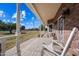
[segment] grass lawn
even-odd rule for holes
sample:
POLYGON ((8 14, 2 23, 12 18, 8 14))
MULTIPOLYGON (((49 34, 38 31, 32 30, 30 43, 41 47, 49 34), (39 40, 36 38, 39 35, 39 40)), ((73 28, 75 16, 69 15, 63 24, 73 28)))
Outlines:
MULTIPOLYGON (((21 43, 25 41, 34 37, 36 37, 40 34, 39 33, 38 31, 25 31, 23 35, 22 33, 20 37, 21 43)), ((6 50, 7 50, 15 46, 16 44, 16 37, 12 37, 10 38, 5 38, 7 39, 6 42, 6 46, 5 44, 6 50)), ((0 31, 0 36, 11 35, 13 35, 8 33, 10 32, 6 31, 0 31)))

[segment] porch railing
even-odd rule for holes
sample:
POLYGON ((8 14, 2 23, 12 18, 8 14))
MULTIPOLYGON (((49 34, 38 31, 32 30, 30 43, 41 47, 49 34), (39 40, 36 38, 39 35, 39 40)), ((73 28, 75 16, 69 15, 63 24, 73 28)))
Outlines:
MULTIPOLYGON (((4 56, 6 51, 5 48, 6 50, 5 46, 6 40, 7 38, 16 37, 16 46, 17 44, 17 39, 18 35, 14 34, 16 35, 11 35, 0 37, 0 55, 3 56, 4 56)), ((16 51, 20 50, 20 48, 15 47, 19 50, 16 51)), ((20 43, 19 42, 19 44, 20 44, 20 43)))

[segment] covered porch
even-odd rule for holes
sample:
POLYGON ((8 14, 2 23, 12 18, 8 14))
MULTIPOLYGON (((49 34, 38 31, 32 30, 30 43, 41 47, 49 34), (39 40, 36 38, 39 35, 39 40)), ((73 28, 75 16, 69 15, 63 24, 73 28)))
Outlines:
MULTIPOLYGON (((50 32, 50 28, 51 29, 51 32, 55 33, 57 38, 60 40, 64 40, 64 22, 63 18, 64 19, 62 15, 60 15, 59 18, 58 16, 56 20, 55 18, 60 10, 62 9, 60 8, 62 4, 33 4, 31 3, 27 4, 29 3, 25 4, 29 7, 29 10, 30 8, 32 12, 43 22, 43 26, 46 27, 47 31, 44 31, 44 34, 41 30, 41 28, 39 29, 40 31, 39 30, 40 36, 40 37, 33 38, 29 40, 24 42, 24 43, 21 44, 19 39, 20 39, 21 34, 20 31, 20 5, 18 2, 17 7, 17 17, 16 21, 17 19, 16 26, 16 34, 12 36, 15 36, 16 38, 16 46, 6 51, 5 52, 5 48, 3 46, 6 44, 3 44, 2 48, 3 50, 2 51, 2 55, 9 56, 18 56, 16 55, 21 56, 41 56, 42 45, 44 41, 45 42, 48 44, 52 41, 51 40, 50 41, 51 37, 43 37, 41 33, 43 33, 45 36, 46 32, 49 36, 48 32, 50 32), (50 21, 52 18, 53 21, 52 23, 48 23, 49 19, 50 21), (48 27, 51 25, 52 25, 52 30, 51 28, 48 27), (59 19, 62 18, 62 20, 60 22, 59 19), (53 22, 55 23, 56 21, 56 25, 54 24, 53 26, 53 22)), ((54 54, 49 53, 51 52, 45 51, 44 55, 47 56, 53 56, 54 54)), ((8 37, 1 37, 0 40, 2 39, 6 39, 8 37)), ((71 55, 73 54, 70 54, 68 51, 67 55, 71 55)), ((2 42, 7 42, 5 40, 2 42)), ((57 48, 60 49, 60 47, 57 48)), ((68 35, 70 34, 69 32, 68 35)))

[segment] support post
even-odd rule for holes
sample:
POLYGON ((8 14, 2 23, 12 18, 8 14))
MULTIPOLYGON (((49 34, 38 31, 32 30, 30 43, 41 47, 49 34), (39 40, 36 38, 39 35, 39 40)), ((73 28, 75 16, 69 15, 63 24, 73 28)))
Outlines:
POLYGON ((40 25, 39 32, 40 34, 39 35, 41 39, 41 27, 40 25))
POLYGON ((20 3, 18 3, 17 6, 17 12, 16 25, 16 36, 17 34, 16 40, 16 44, 17 52, 18 56, 21 56, 20 43, 20 3))
POLYGON ((59 36, 58 34, 59 38, 59 40, 64 46, 64 19, 62 15, 61 15, 58 20, 58 28, 59 36))
POLYGON ((49 30, 49 26, 47 25, 45 26, 46 30, 46 37, 50 37, 49 30))
POLYGON ((6 39, 2 38, 1 40, 0 38, 0 56, 5 56, 5 45, 6 39))

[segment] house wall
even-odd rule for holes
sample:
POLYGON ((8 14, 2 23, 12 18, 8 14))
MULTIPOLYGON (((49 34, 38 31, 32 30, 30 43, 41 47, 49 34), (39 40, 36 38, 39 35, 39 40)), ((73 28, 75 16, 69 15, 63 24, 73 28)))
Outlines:
POLYGON ((79 30, 79 4, 74 4, 76 3, 72 4, 74 3, 68 3, 70 4, 65 3, 64 5, 63 3, 59 10, 55 18, 50 20, 48 20, 48 23, 56 22, 58 17, 59 17, 64 9, 69 8, 70 10, 70 15, 66 16, 65 21, 65 25, 64 23, 65 27, 65 30, 70 30, 74 27, 77 27, 79 30))
MULTIPOLYGON (((72 27, 77 27, 79 30, 79 4, 65 4, 64 8, 65 7, 68 7, 70 10, 70 14, 67 18, 66 16, 64 27, 65 25, 65 40, 68 38, 69 34, 68 34, 71 30, 72 29, 74 28, 72 27)), ((78 55, 79 55, 79 54, 79 52, 77 50, 75 53, 74 51, 74 49, 79 47, 78 43, 79 45, 79 38, 78 40, 79 36, 78 37, 79 33, 79 31, 72 42, 71 48, 73 48, 69 50, 71 54, 78 55), (78 53, 76 53, 76 52, 78 52, 78 53)))
MULTIPOLYGON (((71 4, 71 3, 67 4, 62 4, 62 6, 61 6, 59 11, 56 16, 56 19, 55 17, 53 22, 52 19, 48 21, 48 23, 52 22, 52 23, 57 20, 58 16, 60 16, 63 10, 63 9, 68 8, 70 9, 70 15, 66 16, 64 26, 65 32, 64 30, 65 37, 64 35, 65 39, 65 43, 66 42, 69 36, 71 31, 73 28, 73 27, 77 27, 79 30, 79 4, 74 4, 76 3, 72 4, 74 3, 71 4)), ((70 48, 67 54, 74 55, 79 55, 79 54, 79 52, 77 51, 73 51, 77 48, 79 48, 79 38, 78 40, 79 36, 78 37, 79 33, 78 31, 76 36, 75 34, 75 36, 74 40, 73 40, 70 48), (78 52, 77 54, 76 52, 77 52, 78 52)))

